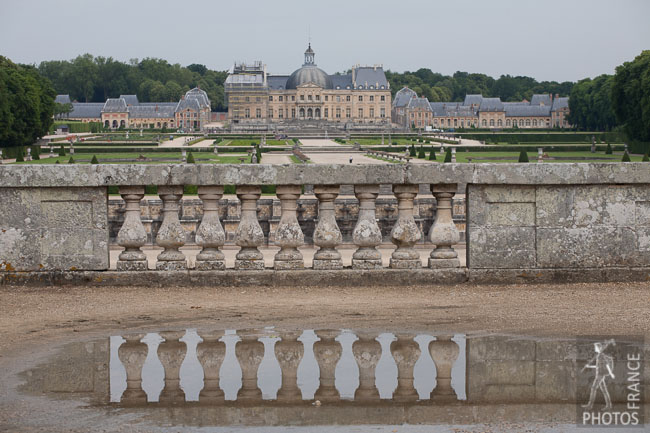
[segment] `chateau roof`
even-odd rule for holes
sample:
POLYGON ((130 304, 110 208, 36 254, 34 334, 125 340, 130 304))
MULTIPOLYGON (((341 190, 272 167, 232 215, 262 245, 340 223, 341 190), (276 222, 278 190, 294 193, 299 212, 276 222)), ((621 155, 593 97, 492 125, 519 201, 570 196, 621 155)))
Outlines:
POLYGON ((277 75, 273 76, 269 75, 268 77, 267 75, 267 84, 269 88, 269 89, 276 90, 281 90, 286 89, 286 85, 287 79, 290 77, 287 75, 277 75))
POLYGON ((481 111, 503 111, 504 109, 503 102, 498 98, 482 98, 482 100, 479 109, 481 111))
POLYGON ((104 103, 72 103, 73 109, 68 116, 70 118, 101 118, 101 114, 104 103))
POLYGON ((411 98, 408 104, 408 108, 419 108, 424 109, 428 111, 432 111, 432 109, 427 98, 425 97, 414 97, 412 98, 411 98))
POLYGON ((465 98, 463 104, 463 105, 467 106, 472 105, 480 105, 483 99, 483 98, 482 94, 467 94, 465 98))
POLYGON ((110 98, 106 100, 102 112, 127 112, 127 104, 123 98, 110 98))
POLYGON ((355 75, 354 73, 355 81, 354 83, 357 89, 362 89, 366 90, 371 88, 376 89, 388 89, 389 85, 382 67, 376 66, 378 67, 359 67, 355 68, 355 75))
POLYGON ((404 87, 398 91, 395 96, 393 102, 393 107, 406 107, 411 99, 418 96, 415 92, 411 89, 407 87, 404 87))
POLYGON ((70 96, 67 94, 63 94, 61 95, 57 95, 55 98, 55 103, 65 104, 67 103, 71 103, 70 96))
POLYGON ((129 107, 129 117, 136 118, 173 118, 175 113, 176 103, 172 104, 156 104, 155 103, 151 104, 134 106, 129 107))
POLYGON ((120 95, 120 98, 124 99, 127 105, 136 106, 134 105, 139 105, 139 101, 137 97, 137 95, 120 95))
POLYGON ((511 117, 517 117, 540 116, 550 116, 551 106, 549 105, 524 105, 520 103, 504 103, 503 105, 505 110, 506 116, 511 117))
POLYGON ((567 97, 556 97, 553 101, 552 107, 552 111, 557 111, 563 108, 568 108, 569 106, 569 98, 567 97))
POLYGON ((347 89, 349 86, 350 90, 353 86, 352 78, 351 74, 345 74, 341 75, 330 75, 330 79, 332 80, 332 84, 334 89, 347 89))
POLYGON ((550 95, 546 94, 534 94, 531 100, 530 105, 542 105, 551 106, 552 104, 552 100, 550 95))

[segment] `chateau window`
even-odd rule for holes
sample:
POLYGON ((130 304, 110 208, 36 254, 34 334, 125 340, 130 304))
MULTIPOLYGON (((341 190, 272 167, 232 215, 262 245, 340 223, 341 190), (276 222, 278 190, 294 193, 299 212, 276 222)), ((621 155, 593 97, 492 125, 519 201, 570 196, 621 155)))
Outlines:
POLYGON ((537 126, 537 119, 533 119, 533 126, 537 126))
POLYGON ((283 110, 281 109, 279 110, 278 111, 278 118, 283 118, 283 110))
POLYGON ((328 95, 325 95, 324 98, 325 102, 326 101, 330 100, 328 99, 328 95))
POLYGON ((336 96, 336 102, 340 102, 341 100, 340 96, 336 96))
POLYGON ((304 93, 303 95, 300 95, 300 100, 302 101, 306 100, 305 99, 304 95, 305 97, 304 93))
POLYGON ((418 118, 421 118, 422 116, 422 112, 418 112, 418 118))
POLYGON ((310 95, 312 94, 308 95, 308 100, 311 101, 312 101, 312 95, 310 95))
POLYGON ((359 118, 363 118, 363 108, 359 108, 358 112, 358 116, 359 118))
POLYGON ((506 121, 506 126, 511 126, 511 121, 512 120, 508 119, 506 121))
POLYGON ((517 119, 513 119, 513 126, 516 126, 514 127, 518 126, 518 122, 517 119))
POLYGON ((484 119, 482 121, 482 126, 487 126, 487 121, 488 120, 484 119))
POLYGON ((320 101, 320 95, 316 95, 315 97, 316 101, 320 101))
POLYGON ((324 117, 327 118, 328 118, 328 108, 325 108, 324 111, 324 117))
POLYGON ((278 97, 280 102, 284 101, 283 100, 283 96, 281 95, 278 97))
POLYGON ((526 126, 531 126, 531 121, 530 119, 526 119, 526 126))
POLYGON ((490 119, 490 126, 494 126, 495 124, 494 119, 490 119))
POLYGON ((295 95, 292 95, 291 97, 291 101, 295 101, 295 95))
POLYGON ((250 118, 250 110, 251 109, 247 108, 245 110, 245 118, 250 118))
POLYGON ((246 96, 248 97, 245 97, 245 102, 250 102, 250 97, 246 96))
POLYGON ((268 111, 268 116, 269 118, 273 118, 273 111, 274 110, 270 109, 268 111))
POLYGON ((295 107, 294 109, 293 107, 291 112, 292 116, 290 117, 295 118, 296 116, 296 112, 295 107))
POLYGON ((256 118, 260 118, 262 117, 261 110, 262 109, 258 108, 256 110, 256 118))
POLYGON ((256 97, 256 102, 261 102, 261 97, 256 97))
MULTIPOLYGON (((381 95, 380 97, 380 101, 383 102, 385 101, 385 95, 381 95)), ((383 86, 382 87, 383 89, 383 86)))
POLYGON ((341 118, 341 110, 342 109, 338 108, 336 110, 336 118, 341 118))
POLYGON ((458 120, 456 119, 454 119, 454 127, 457 127, 458 123, 458 120))
POLYGON ((381 108, 380 111, 380 116, 381 118, 385 118, 385 108, 381 108))
POLYGON ((347 96, 346 97, 346 102, 350 102, 351 98, 349 95, 347 96))
POLYGON ((374 95, 370 95, 369 98, 370 102, 374 102, 374 95))
POLYGON ((374 108, 370 108, 369 111, 369 117, 374 118, 374 108))
POLYGON ((270 95, 269 97, 269 101, 272 102, 273 100, 273 96, 270 95))
POLYGON ((497 124, 500 128, 502 125, 502 119, 498 119, 497 124))
POLYGON ((350 118, 351 116, 351 110, 352 109, 348 108, 346 110, 346 118, 350 118))
POLYGON ((361 94, 358 98, 359 102, 363 102, 363 97, 361 94))

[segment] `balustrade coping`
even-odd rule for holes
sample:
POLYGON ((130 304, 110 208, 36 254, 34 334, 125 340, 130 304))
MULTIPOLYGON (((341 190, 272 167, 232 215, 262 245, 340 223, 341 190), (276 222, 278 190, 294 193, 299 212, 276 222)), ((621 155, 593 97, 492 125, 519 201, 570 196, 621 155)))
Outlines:
POLYGON ((92 187, 150 185, 294 185, 431 184, 553 185, 622 184, 650 184, 650 165, 642 162, 618 163, 534 163, 493 163, 385 164, 351 165, 347 164, 311 164, 307 165, 287 164, 274 165, 266 164, 178 164, 54 165, 0 165, 0 188, 59 187, 92 187))

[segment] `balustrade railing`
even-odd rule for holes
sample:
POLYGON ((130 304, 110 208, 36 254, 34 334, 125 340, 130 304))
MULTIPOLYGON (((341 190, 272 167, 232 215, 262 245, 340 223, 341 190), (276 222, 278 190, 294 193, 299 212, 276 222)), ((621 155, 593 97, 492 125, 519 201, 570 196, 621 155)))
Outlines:
MULTIPOLYGON (((378 269, 383 267, 381 253, 377 247, 382 243, 383 235, 377 222, 376 200, 380 192, 380 184, 359 184, 354 186, 354 193, 359 204, 358 217, 352 233, 352 241, 357 248, 352 257, 352 269, 378 269)), ((277 185, 276 193, 281 205, 281 216, 270 244, 280 247, 273 260, 273 268, 277 270, 305 269, 305 261, 299 248, 305 245, 305 237, 297 218, 298 206, 302 185, 277 185)), ((262 192, 261 187, 252 185, 237 185, 236 193, 241 205, 241 217, 234 234, 235 242, 240 248, 235 261, 235 270, 264 270, 264 256, 260 248, 265 245, 265 235, 258 219, 258 202, 262 192)), ((414 219, 414 202, 419 190, 419 185, 395 184, 392 191, 398 202, 397 217, 390 233, 390 240, 397 248, 391 255, 389 267, 396 269, 422 268, 420 256, 414 247, 424 236, 414 219)), ((224 253, 220 250, 228 236, 219 220, 219 200, 223 195, 224 185, 199 186, 198 195, 203 205, 203 217, 196 231, 194 244, 203 247, 196 259, 195 270, 225 270, 224 253)), ((162 201, 162 222, 155 239, 155 245, 164 249, 157 257, 155 269, 172 271, 185 270, 188 266, 188 259, 179 248, 186 244, 187 234, 179 220, 179 202, 184 194, 181 186, 161 186, 158 193, 162 201)), ((313 192, 318 199, 318 216, 312 243, 319 248, 314 257, 312 268, 319 270, 341 269, 343 265, 338 247, 342 244, 342 235, 334 214, 334 202, 340 191, 340 185, 316 185, 313 192)), ((460 234, 452 218, 451 202, 456 190, 456 184, 438 184, 429 186, 437 202, 436 216, 427 238, 435 248, 431 253, 428 265, 431 269, 460 267, 458 255, 452 246, 460 241, 460 234)), ((146 243, 146 232, 140 217, 139 202, 144 194, 144 187, 126 186, 118 189, 126 205, 124 221, 117 237, 117 244, 125 248, 118 258, 117 271, 139 271, 147 269, 146 258, 141 248, 146 243)))
POLYGON ((157 401, 161 404, 180 403, 197 400, 203 403, 223 403, 229 400, 252 403, 270 400, 282 403, 292 403, 317 401, 321 404, 343 401, 372 402, 382 399, 402 403, 431 399, 451 401, 465 397, 464 383, 456 384, 464 390, 457 395, 451 384, 451 371, 459 356, 460 347, 450 336, 430 337, 415 341, 416 334, 379 335, 367 332, 352 333, 344 331, 326 329, 313 331, 285 331, 271 333, 257 330, 241 330, 229 333, 222 331, 195 332, 189 331, 166 331, 158 333, 157 344, 147 344, 153 340, 141 333, 124 335, 118 350, 118 356, 125 372, 126 383, 111 383, 111 389, 124 389, 121 393, 112 392, 111 401, 129 405, 138 405, 157 401), (164 371, 162 391, 157 395, 150 390, 145 391, 143 378, 147 369, 146 360, 150 367, 159 361, 164 371), (279 369, 276 373, 277 392, 263 395, 260 383, 271 378, 273 370, 259 367, 267 356, 278 363, 279 369), (428 368, 420 369, 419 374, 435 378, 435 385, 430 395, 417 390, 415 365, 421 358, 428 368), (300 384, 299 371, 304 372, 316 362, 317 383, 310 395, 305 378, 300 384), (398 369, 392 378, 396 384, 391 392, 389 369, 383 367, 381 380, 377 368, 383 357, 386 363, 393 361, 398 369), (204 378, 199 390, 190 390, 181 383, 190 375, 204 378), (343 396, 339 383, 344 375, 348 394, 343 396), (232 385, 239 378, 241 382, 238 387, 223 387, 223 380, 232 385), (359 385, 350 392, 349 385, 357 379, 359 385), (274 339, 275 345, 262 343, 264 339, 274 339), (381 338, 393 341, 383 346, 380 342, 381 338), (224 365, 228 362, 237 364, 239 369, 224 365), (199 361, 192 366, 187 361, 194 358, 199 361), (382 382, 383 397, 377 385, 382 382), (239 377, 230 377, 236 375, 237 369, 241 372, 239 377), (349 344, 342 343, 345 335, 349 344), (359 373, 349 375, 355 368, 359 373), (307 344, 311 337, 314 345, 307 344), (191 392, 199 397, 190 398, 191 392))

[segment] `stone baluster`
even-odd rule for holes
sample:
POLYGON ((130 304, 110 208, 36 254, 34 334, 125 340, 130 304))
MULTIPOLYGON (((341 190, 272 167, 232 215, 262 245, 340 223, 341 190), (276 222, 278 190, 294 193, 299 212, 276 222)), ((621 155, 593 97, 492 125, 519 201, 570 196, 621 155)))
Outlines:
POLYGON ((282 384, 277 394, 277 401, 297 401, 302 399, 301 391, 297 383, 297 370, 303 356, 304 348, 302 342, 297 340, 303 332, 299 331, 283 333, 281 341, 277 342, 275 346, 275 354, 281 369, 282 375, 282 384))
POLYGON ((258 186, 251 186, 243 185, 237 187, 236 191, 238 197, 241 202, 241 216, 239 225, 236 231, 236 244, 241 247, 240 251, 236 254, 235 268, 243 270, 264 270, 264 258, 258 247, 264 244, 264 234, 257 218, 257 201, 261 195, 261 188, 258 186))
POLYGON ((338 335, 340 331, 332 330, 322 330, 316 331, 316 335, 321 339, 313 344, 314 355, 319 367, 320 375, 320 385, 314 395, 314 399, 322 401, 331 401, 338 400, 340 396, 338 391, 335 386, 335 370, 342 353, 342 347, 335 339, 338 335))
POLYGON ((185 356, 186 350, 186 344, 179 341, 185 333, 185 331, 166 331, 158 333, 165 341, 158 346, 158 357, 164 368, 164 387, 160 394, 159 402, 174 403, 183 402, 185 397, 184 393, 180 387, 180 368, 185 356))
POLYGON ((199 400, 203 402, 207 401, 212 402, 224 400, 224 394, 219 385, 219 372, 225 356, 226 344, 219 339, 224 335, 223 331, 215 331, 217 332, 201 333, 202 342, 197 345, 197 357, 202 366, 204 375, 204 386, 199 395, 199 400))
POLYGON ((235 352, 242 371, 242 386, 238 392, 237 397, 238 400, 262 400, 262 393, 257 384, 257 373, 264 355, 264 344, 258 340, 258 335, 244 331, 242 335, 240 335, 241 339, 236 345, 235 352))
POLYGON ((442 336, 430 342, 429 347, 430 354, 436 366, 437 373, 436 382, 436 386, 431 393, 431 399, 454 399, 455 393, 451 385, 451 371, 454 363, 459 353, 459 348, 456 342, 452 341, 451 336, 442 336))
POLYGON ((124 221, 117 235, 117 244, 126 248, 120 253, 117 264, 117 271, 143 271, 148 269, 147 257, 144 252, 140 249, 147 241, 147 234, 141 220, 141 215, 140 202, 144 196, 145 190, 143 186, 125 186, 119 188, 119 192, 125 203, 125 212, 124 221))
POLYGON ((335 248, 342 242, 342 235, 336 221, 335 210, 335 200, 339 193, 339 185, 333 186, 315 186, 314 191, 319 201, 318 222, 314 231, 313 238, 314 244, 320 247, 314 256, 313 263, 313 268, 318 270, 339 269, 343 267, 341 255, 335 248))
POLYGON ((393 191, 398 201, 398 218, 391 232, 391 240, 398 247, 392 254, 389 267, 399 269, 421 268, 421 261, 419 253, 414 249, 414 245, 421 239, 421 234, 413 216, 414 201, 419 189, 418 185, 399 185, 393 185, 393 191))
POLYGON ((414 376, 413 372, 414 366, 418 359, 421 352, 418 343, 413 340, 413 335, 407 334, 398 334, 396 340, 392 342, 390 348, 398 369, 398 385, 393 395, 393 400, 398 401, 414 401, 418 399, 418 394, 414 387, 414 376))
POLYGON ((148 349, 147 345, 141 342, 144 334, 139 333, 137 334, 124 335, 125 342, 118 348, 118 354, 126 372, 127 387, 122 395, 121 403, 140 404, 146 403, 147 399, 147 395, 141 386, 142 382, 142 369, 147 356, 148 349))
POLYGON ((198 186, 198 195, 203 203, 203 216, 195 237, 196 244, 203 247, 201 251, 196 258, 196 268, 199 270, 225 270, 225 257, 223 252, 218 249, 225 244, 225 233, 219 219, 218 210, 218 201, 223 196, 224 186, 198 186))
POLYGON ((454 147, 452 147, 451 152, 451 162, 454 163, 456 162, 456 148, 454 147))
POLYGON ((276 187, 276 193, 281 203, 281 217, 275 232, 275 243, 281 248, 274 258, 274 269, 279 270, 285 270, 300 269, 304 268, 303 256, 297 247, 304 245, 304 236, 297 219, 297 201, 301 193, 301 186, 297 185, 281 185, 276 187))
POLYGON ((163 221, 158 231, 156 239, 157 245, 163 247, 164 251, 157 256, 156 270, 168 271, 183 270, 187 269, 187 264, 185 255, 178 249, 185 244, 186 233, 180 223, 178 214, 183 192, 183 186, 158 186, 158 193, 163 203, 162 212, 163 221))
POLYGON ((374 334, 361 333, 357 333, 358 340, 354 342, 352 348, 354 356, 359 368, 359 387, 355 392, 354 400, 360 400, 364 401, 373 400, 379 400, 380 395, 375 383, 375 370, 382 353, 381 345, 375 338, 374 334))
POLYGON ((431 190, 436 199, 437 205, 436 217, 429 233, 429 239, 436 247, 431 253, 428 263, 430 268, 453 268, 461 266, 458 257, 458 253, 454 250, 452 246, 460 241, 460 235, 453 220, 452 211, 452 199, 455 194, 457 188, 456 184, 439 184, 431 186, 431 190))
POLYGON ((356 269, 373 269, 382 267, 381 253, 375 248, 381 243, 382 239, 381 231, 376 221, 375 201, 379 193, 379 185, 355 185, 355 195, 359 201, 359 213, 357 222, 353 231, 353 241, 359 248, 353 253, 352 267, 356 269))

